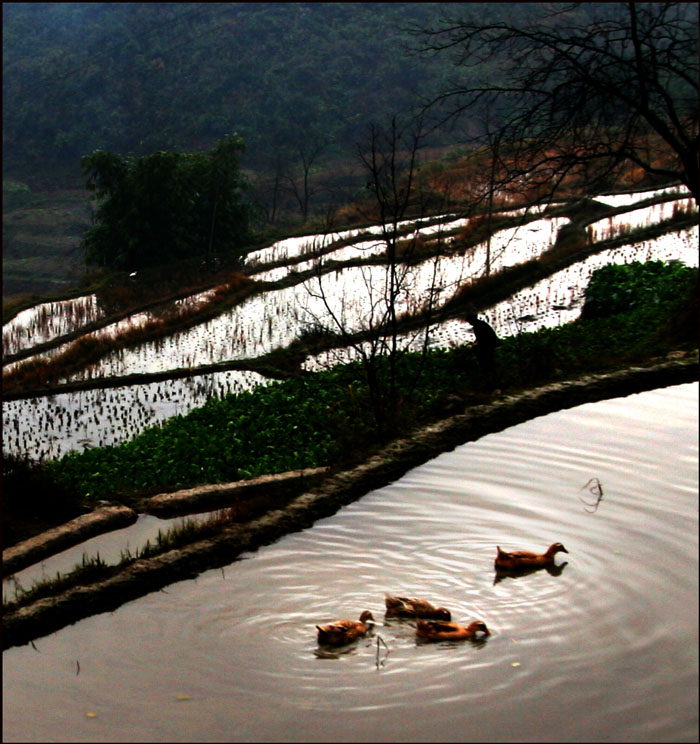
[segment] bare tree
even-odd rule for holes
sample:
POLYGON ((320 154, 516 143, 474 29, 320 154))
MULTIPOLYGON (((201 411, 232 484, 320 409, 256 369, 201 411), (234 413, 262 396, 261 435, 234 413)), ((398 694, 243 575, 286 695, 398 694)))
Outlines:
POLYGON ((254 192, 257 203, 257 207, 264 216, 267 223, 271 225, 275 224, 278 217, 278 211, 280 206, 283 174, 283 159, 281 153, 276 152, 273 160, 261 168, 262 174, 253 182, 254 192))
POLYGON ((325 149, 321 141, 313 140, 311 142, 298 144, 297 151, 299 166, 293 169, 291 167, 285 177, 289 190, 298 204, 302 219, 305 223, 309 214, 311 197, 315 194, 316 190, 311 183, 310 178, 313 172, 314 164, 325 149))
POLYGON ((289 221, 291 213, 298 211, 303 222, 308 218, 312 197, 320 190, 310 182, 314 166, 324 147, 318 144, 300 144, 294 153, 286 149, 277 151, 271 159, 264 163, 253 179, 253 193, 257 207, 264 216, 267 223, 273 225, 281 219, 289 221))
POLYGON ((419 262, 429 267, 428 289, 416 298, 411 272, 412 264, 419 261, 417 253, 422 241, 416 232, 403 234, 400 223, 409 217, 418 162, 417 158, 422 136, 420 120, 402 129, 394 118, 386 130, 372 124, 366 148, 358 145, 358 156, 368 175, 367 189, 371 195, 366 217, 380 226, 380 241, 384 248, 381 269, 366 267, 360 269, 363 285, 362 311, 353 313, 360 328, 353 327, 346 298, 334 303, 324 283, 324 264, 320 252, 316 261, 317 277, 316 289, 310 290, 312 296, 321 300, 325 309, 325 318, 315 318, 316 326, 336 333, 344 346, 353 349, 362 362, 377 428, 381 435, 392 433, 400 404, 398 385, 398 366, 402 355, 417 347, 422 350, 424 359, 427 348, 430 321, 419 330, 408 336, 400 335, 400 312, 421 310, 430 314, 440 290, 439 254, 419 262))
POLYGON ((302 222, 306 221, 311 213, 312 200, 328 188, 326 181, 314 178, 323 155, 327 151, 328 143, 320 135, 300 129, 293 138, 293 145, 279 147, 273 155, 260 161, 258 171, 253 178, 254 192, 257 207, 271 226, 280 220, 289 221, 293 213, 298 212, 302 222))
POLYGON ((567 176, 576 175, 584 186, 592 190, 609 183, 621 166, 631 164, 660 179, 681 181, 698 200, 698 9, 695 3, 628 3, 533 4, 518 11, 525 15, 514 20, 492 21, 446 17, 440 28, 416 29, 422 53, 453 54, 461 77, 427 105, 440 125, 466 115, 472 127, 490 110, 498 117, 498 141, 509 167, 506 181, 512 184, 526 179, 541 191, 553 193, 567 176))

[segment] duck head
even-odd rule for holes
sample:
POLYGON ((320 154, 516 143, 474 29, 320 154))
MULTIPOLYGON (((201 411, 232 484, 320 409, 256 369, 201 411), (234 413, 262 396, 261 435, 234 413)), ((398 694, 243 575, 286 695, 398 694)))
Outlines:
POLYGON ((480 631, 484 633, 484 635, 491 635, 491 634, 485 623, 482 621, 473 621, 468 627, 475 632, 480 631))

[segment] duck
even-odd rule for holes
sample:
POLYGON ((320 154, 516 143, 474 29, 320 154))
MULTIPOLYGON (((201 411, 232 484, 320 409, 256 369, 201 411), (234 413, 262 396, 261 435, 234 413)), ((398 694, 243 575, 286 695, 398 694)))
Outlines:
POLYGON ((318 640, 319 644, 336 646, 348 644, 360 637, 365 635, 369 629, 368 621, 375 622, 371 611, 365 610, 360 615, 359 621, 347 619, 341 619, 325 625, 315 625, 318 632, 318 640))
POLYGON ((440 641, 445 640, 455 640, 474 639, 480 631, 486 636, 491 634, 484 621, 474 621, 467 625, 460 624, 441 620, 435 621, 417 619, 416 624, 416 633, 418 637, 423 639, 440 641))
POLYGON ((443 607, 437 607, 428 601, 423 599, 393 596, 385 594, 386 614, 390 616, 423 618, 450 621, 451 619, 451 614, 449 610, 443 607))
POLYGON ((506 570, 531 569, 545 567, 554 565, 554 556, 559 552, 570 553, 561 543, 557 542, 549 547, 545 553, 540 554, 528 551, 519 551, 505 552, 497 545, 497 556, 495 560, 495 568, 506 570))

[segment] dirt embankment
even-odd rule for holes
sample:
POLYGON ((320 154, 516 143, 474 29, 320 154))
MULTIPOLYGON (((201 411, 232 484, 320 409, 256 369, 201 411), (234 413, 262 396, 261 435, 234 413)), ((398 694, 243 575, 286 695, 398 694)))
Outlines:
MULTIPOLYGON (((270 489, 278 488, 277 494, 268 504, 281 504, 250 519, 226 524, 216 535, 154 557, 138 560, 110 578, 70 589, 62 594, 39 600, 3 615, 3 648, 24 644, 90 615, 115 609, 125 602, 157 590, 175 581, 193 577, 205 570, 228 565, 242 553, 271 542, 291 532, 309 527, 318 519, 332 514, 366 493, 394 481, 409 470, 461 444, 539 416, 585 403, 698 380, 698 358, 696 353, 691 358, 677 359, 540 387, 515 396, 502 396, 487 404, 469 407, 457 414, 393 442, 378 454, 350 470, 330 475, 323 472, 287 474, 247 484, 258 491, 249 503, 270 497, 270 489)), ((241 496, 225 486, 153 497, 152 506, 159 508, 178 505, 190 513, 204 504, 224 506, 228 498, 241 496)))
POLYGON ((97 535, 129 526, 137 520, 139 513, 151 514, 164 518, 181 516, 226 508, 228 521, 244 522, 285 504, 294 496, 318 483, 328 472, 329 468, 323 467, 262 476, 253 480, 203 486, 159 494, 132 505, 114 504, 102 505, 94 510, 2 550, 3 575, 8 576, 97 535))
POLYGON ((128 507, 120 505, 108 505, 82 515, 64 524, 48 530, 41 534, 23 541, 3 551, 2 558, 3 576, 7 576, 69 548, 99 534, 128 526, 136 521, 138 517, 137 513, 128 507))

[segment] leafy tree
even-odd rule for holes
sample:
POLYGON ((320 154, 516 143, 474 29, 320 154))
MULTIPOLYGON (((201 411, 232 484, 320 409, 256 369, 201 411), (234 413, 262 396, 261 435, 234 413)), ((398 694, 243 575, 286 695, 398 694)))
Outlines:
POLYGON ((507 20, 494 21, 461 17, 446 18, 440 26, 419 29, 422 52, 453 53, 461 76, 428 104, 443 122, 468 114, 471 123, 488 120, 490 111, 497 121, 492 132, 480 130, 476 135, 509 144, 510 152, 501 160, 507 171, 504 181, 511 183, 528 177, 537 185, 556 188, 569 173, 578 174, 591 189, 606 184, 619 166, 631 163, 653 177, 683 182, 698 200, 700 196, 698 180, 698 13, 696 3, 615 3, 533 4, 507 20), (668 158, 658 157, 665 150, 672 155, 668 158))
POLYGON ((198 255, 210 256, 213 251, 219 252, 240 250, 249 238, 251 211, 243 199, 244 179, 240 172, 238 157, 244 149, 243 141, 238 136, 230 136, 218 142, 209 153, 187 153, 159 151, 143 157, 124 156, 100 150, 83 157, 81 163, 87 186, 99 204, 94 218, 95 224, 87 233, 83 242, 87 262, 123 269, 135 269, 198 255))

